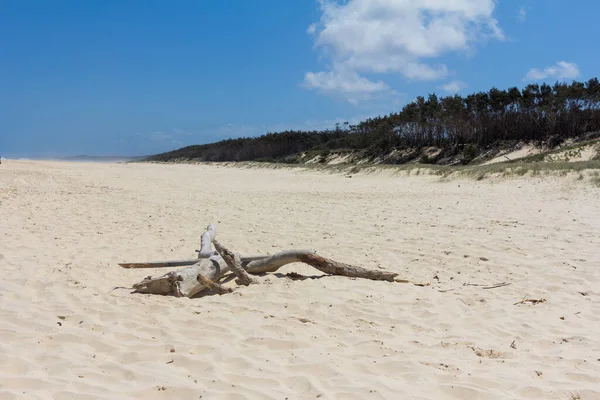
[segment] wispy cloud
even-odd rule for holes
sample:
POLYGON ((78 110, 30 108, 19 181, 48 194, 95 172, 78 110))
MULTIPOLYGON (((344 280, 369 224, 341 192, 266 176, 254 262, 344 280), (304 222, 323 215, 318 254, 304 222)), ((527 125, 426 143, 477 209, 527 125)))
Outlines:
POLYGON ((531 68, 523 79, 524 81, 538 81, 550 78, 555 79, 572 79, 577 78, 580 74, 577 64, 571 62, 559 61, 555 65, 546 67, 542 69, 536 68, 531 68))
POLYGON ((522 23, 526 21, 527 17, 527 12, 525 8, 520 6, 517 18, 518 22, 520 22, 522 23))
POLYGON ((340 95, 353 104, 357 104, 362 101, 373 99, 376 95, 387 94, 392 95, 396 93, 390 89, 388 85, 381 81, 372 81, 364 77, 360 76, 354 71, 349 71, 335 70, 337 71, 317 72, 307 72, 302 86, 311 89, 315 89, 322 93, 332 95, 340 95))
POLYGON ((149 141, 180 146, 185 143, 185 139, 193 136, 193 133, 185 130, 175 128, 169 131, 154 131, 147 133, 136 133, 135 136, 147 139, 149 141))
POLYGON ((457 93, 464 89, 468 87, 469 86, 465 83, 461 81, 456 80, 444 84, 439 87, 441 89, 448 93, 453 94, 457 93))
POLYGON ((382 80, 373 79, 370 75, 381 74, 399 74, 410 80, 438 80, 448 75, 447 65, 431 63, 437 58, 449 52, 470 52, 478 42, 489 39, 504 40, 504 35, 493 15, 496 1, 492 0, 463 0, 451 1, 443 0, 409 1, 371 0, 319 0, 322 13, 320 21, 306 29, 315 39, 315 47, 321 50, 323 55, 330 63, 326 71, 305 73, 303 86, 325 94, 342 96, 354 103, 371 99, 376 95, 395 95, 394 91, 382 80))

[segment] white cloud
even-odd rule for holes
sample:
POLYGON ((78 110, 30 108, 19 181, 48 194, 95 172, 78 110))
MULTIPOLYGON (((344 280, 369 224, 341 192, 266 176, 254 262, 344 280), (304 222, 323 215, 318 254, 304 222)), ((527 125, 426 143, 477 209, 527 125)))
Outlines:
POLYGON ((360 76, 354 72, 344 73, 337 71, 332 71, 328 72, 320 72, 316 73, 310 72, 306 73, 305 78, 305 84, 310 87, 326 91, 340 91, 346 93, 356 93, 354 92, 369 93, 388 90, 388 86, 382 82, 373 82, 365 78, 360 76))
POLYGON ((402 72, 405 77, 410 79, 421 80, 435 80, 440 79, 446 77, 448 73, 446 65, 441 65, 434 67, 426 64, 420 63, 409 63, 403 68, 402 72))
POLYGON ((518 21, 522 23, 523 21, 524 23, 527 17, 527 12, 524 7, 520 7, 519 12, 517 18, 518 21))
POLYGON ((548 78, 557 79, 572 79, 578 77, 580 73, 578 66, 574 63, 563 61, 558 61, 556 65, 547 67, 541 70, 538 68, 534 68, 530 69, 524 78, 524 80, 535 81, 543 80, 548 78))
POLYGON ((467 87, 467 84, 461 81, 455 81, 457 80, 446 83, 440 86, 441 89, 451 94, 454 94, 459 92, 467 87))
POLYGON ((344 93, 348 87, 354 88, 352 94, 360 90, 371 94, 375 89, 388 90, 386 83, 366 81, 360 74, 379 74, 390 73, 399 74, 410 80, 435 80, 445 77, 449 71, 444 64, 432 65, 431 61, 449 52, 466 51, 472 50, 475 44, 481 40, 492 38, 502 40, 504 36, 494 17, 495 0, 319 0, 322 13, 319 23, 311 25, 307 31, 315 36, 315 47, 321 49, 324 56, 331 62, 326 72, 308 72, 305 77, 305 86, 318 88, 329 87, 331 92, 338 88, 344 93), (342 83, 343 79, 348 79, 349 83, 342 83), (316 86, 315 77, 319 80, 316 86), (325 83, 328 79, 334 82, 325 83))
POLYGON ((307 72, 304 77, 303 86, 310 89, 315 89, 322 93, 334 96, 341 96, 349 102, 356 105, 361 102, 383 97, 394 97, 399 94, 381 81, 374 82, 362 76, 351 70, 335 70, 323 72, 307 72))

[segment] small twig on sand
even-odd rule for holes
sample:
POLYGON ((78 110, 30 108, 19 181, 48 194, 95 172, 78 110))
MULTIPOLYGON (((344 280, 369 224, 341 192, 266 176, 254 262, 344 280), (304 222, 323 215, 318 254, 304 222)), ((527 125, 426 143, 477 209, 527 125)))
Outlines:
POLYGON ((485 284, 478 284, 466 283, 462 285, 464 286, 471 286, 482 287, 482 289, 493 289, 510 285, 513 283, 503 282, 501 283, 491 285, 485 284))
MULTIPOLYGON (((483 289, 493 289, 511 285, 512 283, 507 282, 504 282, 500 283, 491 285, 483 284, 477 284, 465 283, 461 286, 471 286, 480 287, 483 289)), ((454 288, 446 289, 438 290, 438 291, 443 293, 453 291, 459 288, 460 287, 456 287, 454 288)))
POLYGON ((439 290, 437 291, 443 293, 453 291, 457 289, 459 289, 455 287, 456 288, 445 289, 439 290))
POLYGON ((516 305, 523 304, 527 303, 531 303, 533 305, 534 305, 546 302, 546 299, 524 299, 520 301, 513 304, 516 305))
POLYGON ((494 285, 484 287, 481 289, 493 289, 510 285, 513 283, 504 282, 503 283, 499 283, 494 285))
POLYGON ((421 283, 399 278, 394 278, 394 280, 393 281, 397 283, 409 283, 415 285, 415 286, 426 287, 431 285, 431 283, 421 283))

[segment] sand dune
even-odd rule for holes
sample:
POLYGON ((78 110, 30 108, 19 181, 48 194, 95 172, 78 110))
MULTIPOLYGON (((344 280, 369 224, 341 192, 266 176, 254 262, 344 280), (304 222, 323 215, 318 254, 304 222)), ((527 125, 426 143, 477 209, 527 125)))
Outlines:
POLYGON ((459 399, 600 399, 600 212, 597 188, 571 178, 517 179, 496 182, 456 180, 441 183, 437 177, 376 175, 347 177, 297 170, 270 170, 194 165, 108 164, 18 161, 7 160, 0 167, 0 399, 459 399), (122 287, 166 270, 124 270, 117 262, 192 258, 206 223, 217 222, 220 242, 243 254, 271 253, 290 248, 311 248, 339 261, 395 271, 407 279, 433 283, 429 287, 322 276, 297 263, 283 269, 316 276, 300 282, 273 275, 259 278, 262 284, 240 289, 234 294, 192 300, 132 294, 122 287), (547 300, 542 303, 513 305, 523 298, 547 300), (483 286, 502 282, 512 284, 490 290, 483 286))

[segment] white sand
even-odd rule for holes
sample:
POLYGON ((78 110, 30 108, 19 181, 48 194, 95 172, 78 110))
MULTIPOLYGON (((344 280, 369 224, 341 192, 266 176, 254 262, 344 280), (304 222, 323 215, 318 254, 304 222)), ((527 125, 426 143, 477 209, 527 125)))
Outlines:
MULTIPOLYGON (((589 161, 595 158, 600 152, 600 146, 596 143, 576 148, 567 148, 557 152, 549 153, 544 156, 543 161, 550 162, 572 162, 589 161)), ((512 152, 501 153, 492 159, 485 162, 482 164, 492 164, 504 162, 508 160, 518 160, 530 156, 539 154, 548 151, 530 144, 526 144, 521 148, 512 152)), ((568 142, 564 145, 566 146, 574 143, 568 142)))
POLYGON ((501 153, 495 157, 483 163, 484 165, 504 162, 508 160, 517 160, 526 157, 542 153, 544 151, 542 148, 527 144, 519 149, 511 152, 501 153))
MULTIPOLYGON (((0 165, 0 398, 55 399, 450 399, 600 399, 600 213, 598 189, 584 181, 567 178, 524 179, 495 182, 461 180, 441 183, 434 177, 406 177, 381 174, 353 177, 295 170, 272 170, 190 165, 140 165, 9 161, 0 165), (333 277, 301 281, 273 276, 233 294, 193 300, 134 294, 114 286, 125 286, 168 270, 124 270, 116 263, 193 257, 202 229, 211 221, 218 223, 218 238, 237 252, 253 254, 292 248, 313 248, 334 259, 373 268, 382 267, 399 272, 404 278, 434 283, 431 287, 333 277), (509 281, 513 285, 489 290, 464 284, 492 284, 509 281), (539 305, 512 305, 523 298, 548 300, 539 305)), ((294 263, 283 270, 311 274, 313 270, 294 263)))

